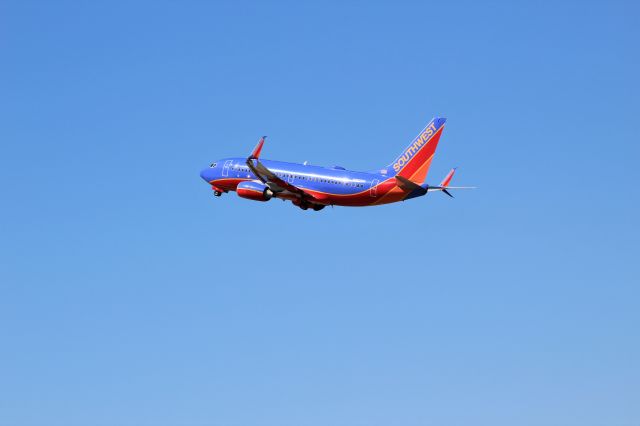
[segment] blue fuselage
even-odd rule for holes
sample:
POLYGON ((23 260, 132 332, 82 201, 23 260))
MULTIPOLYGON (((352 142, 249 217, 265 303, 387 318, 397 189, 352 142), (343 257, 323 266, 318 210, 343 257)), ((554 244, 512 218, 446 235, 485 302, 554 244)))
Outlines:
POLYGON ((318 210, 327 205, 364 206, 386 204, 426 195, 428 191, 428 185, 424 182, 446 120, 436 116, 388 166, 381 169, 366 172, 350 171, 340 167, 322 167, 310 165, 259 159, 265 140, 263 136, 249 156, 245 158, 226 158, 213 163, 206 169, 201 172, 201 177, 212 186, 215 195, 220 196, 223 192, 236 191, 240 197, 257 201, 267 201, 273 198, 285 199, 304 209, 311 208, 318 210))
MULTIPOLYGON (((376 173, 351 171, 340 167, 325 167, 270 160, 261 160, 263 165, 283 180, 301 189, 312 193, 325 204, 346 205, 369 205, 376 201, 378 197, 377 187, 390 177, 385 175, 387 168, 376 173)), ((246 164, 246 158, 226 158, 213 163, 201 172, 201 177, 215 188, 224 192, 236 190, 238 184, 248 181, 254 181, 258 179, 246 164)))

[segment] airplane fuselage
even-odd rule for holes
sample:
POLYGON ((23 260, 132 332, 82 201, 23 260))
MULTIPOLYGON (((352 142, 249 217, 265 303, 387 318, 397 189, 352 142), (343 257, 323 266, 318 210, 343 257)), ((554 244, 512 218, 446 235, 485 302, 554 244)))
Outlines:
MULTIPOLYGON (((395 185, 394 177, 389 177, 382 173, 361 172, 348 170, 340 167, 325 167, 270 160, 260 160, 265 166, 283 180, 313 195, 317 202, 324 205, 355 206, 363 206, 386 203, 396 201, 395 197, 389 197, 389 192, 395 185), (382 198, 387 195, 386 200, 382 198)), ((207 170, 203 171, 202 177, 210 183, 215 190, 228 191, 236 191, 238 185, 243 182, 259 180, 246 164, 246 158, 226 158, 216 162, 207 170)), ((295 196, 284 191, 278 194, 278 198, 295 200, 295 196)), ((386 173, 386 168, 381 171, 386 173)))
POLYGON ((431 186, 424 183, 446 120, 436 116, 411 142, 392 163, 380 169, 366 172, 352 171, 339 166, 327 167, 259 159, 266 138, 261 138, 251 154, 245 158, 239 157, 225 158, 215 162, 201 172, 200 176, 211 186, 216 196, 234 190, 240 197, 256 201, 267 201, 273 198, 289 200, 295 205, 305 210, 309 208, 320 210, 328 205, 347 206, 366 206, 386 204, 423 196, 432 191, 441 191, 450 196, 448 190, 454 188, 448 186, 455 169, 451 170, 439 186, 431 186))

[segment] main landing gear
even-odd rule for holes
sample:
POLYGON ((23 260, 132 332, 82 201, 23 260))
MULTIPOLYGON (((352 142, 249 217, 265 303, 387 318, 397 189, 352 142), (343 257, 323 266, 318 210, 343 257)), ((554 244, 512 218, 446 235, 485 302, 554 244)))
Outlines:
POLYGON ((311 208, 315 211, 319 211, 323 209, 326 206, 319 204, 313 204, 306 202, 308 201, 303 201, 298 205, 302 210, 306 210, 310 208, 311 208))
POLYGON ((219 197, 223 194, 222 193, 221 191, 214 190, 214 196, 219 197))

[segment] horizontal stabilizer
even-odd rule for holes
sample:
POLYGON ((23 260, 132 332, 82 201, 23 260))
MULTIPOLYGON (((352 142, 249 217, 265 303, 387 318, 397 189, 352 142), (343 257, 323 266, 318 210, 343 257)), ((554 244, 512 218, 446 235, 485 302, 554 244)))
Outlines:
POLYGON ((412 181, 404 177, 400 176, 395 176, 395 178, 399 187, 406 191, 410 191, 421 188, 420 185, 419 185, 412 181))
POLYGON ((442 181, 439 186, 443 187, 447 187, 452 179, 454 175, 457 168, 458 167, 455 167, 450 170, 450 171, 445 177, 442 181))
POLYGON ((441 191, 453 199, 453 195, 448 190, 455 189, 474 189, 477 187, 453 187, 449 185, 454 175, 457 168, 452 168, 442 181, 439 186, 429 186, 428 189, 429 192, 434 191, 441 191))
POLYGON ((422 195, 427 194, 427 189, 404 177, 397 175, 395 177, 398 186, 403 190, 407 192, 412 192, 417 191, 417 194, 422 195))
POLYGON ((465 189, 475 189, 478 187, 455 187, 449 186, 445 187, 439 186, 429 186, 427 189, 428 192, 439 191, 441 191, 446 194, 450 197, 454 198, 452 194, 448 191, 450 190, 465 189))

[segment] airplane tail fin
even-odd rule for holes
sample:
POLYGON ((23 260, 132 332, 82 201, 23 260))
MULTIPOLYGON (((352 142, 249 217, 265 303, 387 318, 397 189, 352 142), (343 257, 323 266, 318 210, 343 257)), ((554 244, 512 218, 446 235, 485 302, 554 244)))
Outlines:
POLYGON ((446 122, 446 118, 434 117, 431 121, 413 140, 409 146, 387 167, 388 174, 392 176, 399 176, 414 182, 423 182, 426 178, 431 162, 446 122))

